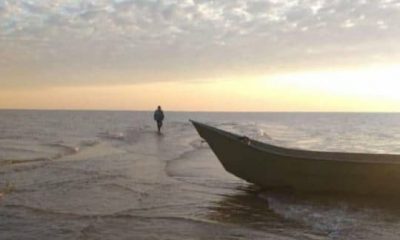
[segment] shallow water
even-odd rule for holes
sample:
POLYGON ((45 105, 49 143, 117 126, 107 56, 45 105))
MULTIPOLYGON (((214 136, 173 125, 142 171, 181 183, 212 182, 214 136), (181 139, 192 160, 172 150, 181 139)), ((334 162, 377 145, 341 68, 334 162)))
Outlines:
POLYGON ((167 113, 162 135, 156 134, 151 112, 49 111, 8 111, 2 110, 0 116, 0 239, 398 239, 400 235, 400 205, 397 200, 331 196, 294 195, 289 193, 267 193, 225 172, 207 145, 202 141, 188 121, 189 117, 201 121, 263 141, 283 146, 317 150, 387 153, 400 153, 400 114, 288 113, 167 113))

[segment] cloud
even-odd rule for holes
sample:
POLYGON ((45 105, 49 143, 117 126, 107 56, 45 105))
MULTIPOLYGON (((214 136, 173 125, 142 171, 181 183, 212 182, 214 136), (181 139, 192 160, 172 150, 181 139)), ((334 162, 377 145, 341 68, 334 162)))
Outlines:
MULTIPOLYGON (((51 78, 62 70, 67 79, 69 72, 86 71, 96 71, 105 68, 115 71, 128 72, 133 75, 130 81, 152 81, 158 78, 169 79, 184 79, 200 77, 213 77, 228 73, 234 74, 258 73, 275 69, 309 66, 328 67, 332 64, 345 65, 359 62, 394 61, 400 58, 395 53, 400 51, 395 40, 400 37, 400 4, 395 1, 381 0, 364 1, 360 0, 289 0, 285 1, 267 0, 222 0, 218 1, 204 0, 93 0, 89 1, 51 0, 34 1, 30 0, 0 0, 0 49, 2 56, 7 59, 7 64, 2 63, 4 68, 14 68, 30 65, 30 69, 46 66, 53 74, 41 81, 51 85, 51 78)), ((74 80, 73 84, 96 82, 95 79, 74 80)))

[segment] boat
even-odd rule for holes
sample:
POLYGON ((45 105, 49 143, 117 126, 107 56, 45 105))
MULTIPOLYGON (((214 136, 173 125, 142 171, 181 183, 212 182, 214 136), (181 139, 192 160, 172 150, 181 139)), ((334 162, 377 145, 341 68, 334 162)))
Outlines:
POLYGON ((201 137, 206 141, 227 172, 265 189, 289 189, 296 192, 329 193, 372 195, 400 195, 400 155, 390 154, 381 154, 359 153, 314 151, 287 148, 265 143, 226 131, 198 122, 190 120, 201 137))

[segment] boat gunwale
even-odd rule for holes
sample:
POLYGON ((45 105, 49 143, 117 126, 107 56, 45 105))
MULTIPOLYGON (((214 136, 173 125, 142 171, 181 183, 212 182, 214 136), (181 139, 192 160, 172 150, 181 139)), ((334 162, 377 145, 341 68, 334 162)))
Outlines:
POLYGON ((346 163, 354 163, 377 164, 385 164, 400 165, 400 155, 396 154, 386 154, 370 153, 348 152, 321 151, 298 149, 279 146, 259 141, 237 134, 230 132, 202 123, 192 120, 188 120, 196 126, 197 125, 211 130, 218 133, 223 136, 232 140, 240 143, 255 150, 265 153, 265 152, 276 155, 286 157, 302 160, 307 159, 312 160, 341 162, 346 163), (382 160, 372 159, 367 160, 363 159, 343 159, 343 157, 350 158, 360 158, 365 157, 369 158, 373 157, 388 158, 398 158, 396 159, 380 159, 382 160), (248 144, 240 140, 241 137, 245 137, 248 138, 251 143, 257 143, 255 144, 248 144), (315 156, 311 155, 315 154, 315 156), (331 155, 333 156, 326 156, 331 155))

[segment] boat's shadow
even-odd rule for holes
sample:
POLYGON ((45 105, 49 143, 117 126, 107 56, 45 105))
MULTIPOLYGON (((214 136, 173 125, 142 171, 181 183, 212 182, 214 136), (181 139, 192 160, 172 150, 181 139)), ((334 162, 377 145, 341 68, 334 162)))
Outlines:
POLYGON ((261 229, 281 229, 282 227, 289 228, 290 226, 296 228, 301 226, 294 222, 291 224, 281 216, 273 211, 269 206, 268 201, 261 197, 260 196, 260 190, 256 187, 250 185, 247 187, 237 187, 237 194, 225 195, 222 200, 217 202, 210 207, 208 217, 210 220, 223 223, 239 225, 243 227, 247 227, 261 229))
POLYGON ((227 195, 220 201, 215 203, 209 210, 208 216, 211 220, 231 224, 237 224, 242 226, 272 230, 275 229, 295 229, 307 227, 304 221, 297 221, 296 217, 289 217, 291 211, 299 211, 293 214, 334 214, 338 212, 351 217, 360 212, 369 214, 383 216, 390 221, 400 221, 400 198, 395 198, 363 196, 354 196, 334 194, 303 194, 284 191, 263 191, 251 185, 245 188, 237 188, 237 194, 227 195), (282 212, 280 208, 284 208, 282 212))

